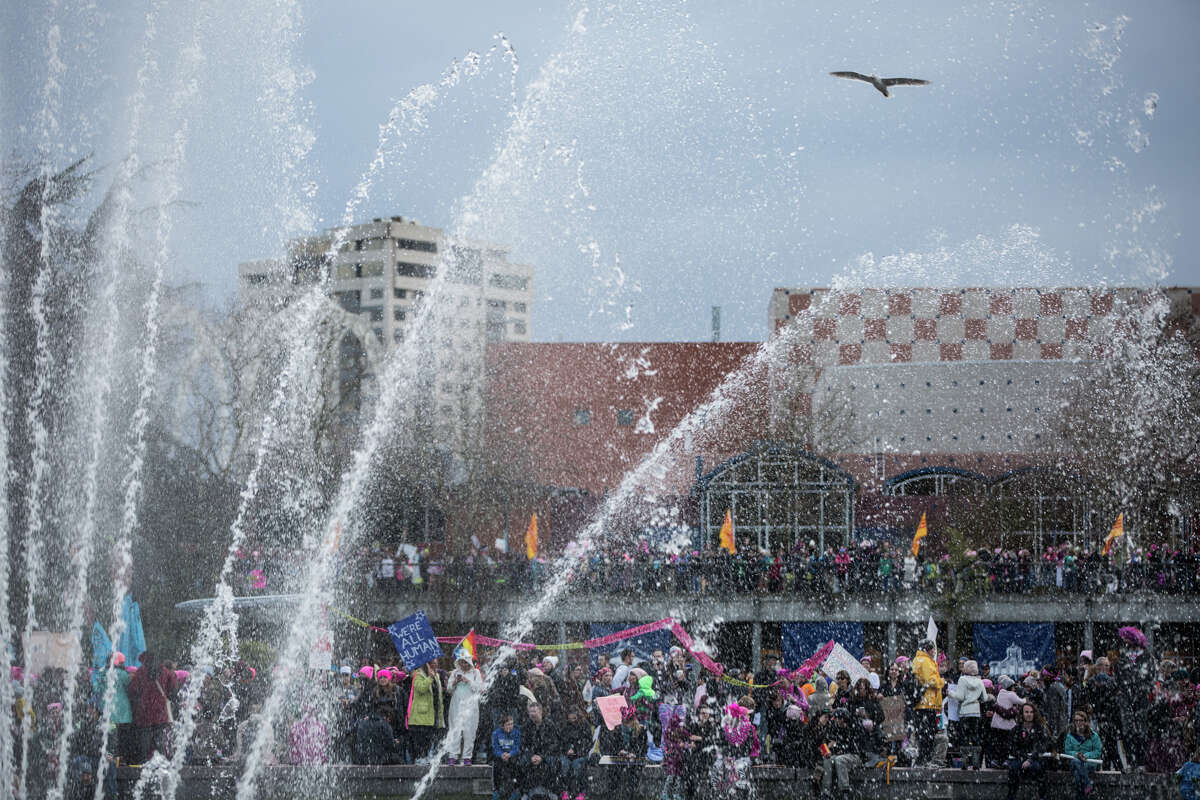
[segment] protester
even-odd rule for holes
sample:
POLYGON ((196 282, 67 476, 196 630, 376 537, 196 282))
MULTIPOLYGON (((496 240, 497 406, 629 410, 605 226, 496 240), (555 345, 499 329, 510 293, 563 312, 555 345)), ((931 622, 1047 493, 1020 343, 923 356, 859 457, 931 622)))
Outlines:
POLYGON ((461 759, 463 764, 469 766, 472 762, 474 746, 479 719, 480 701, 484 688, 483 677, 469 659, 461 657, 455 660, 455 668, 448 680, 447 690, 450 695, 449 712, 449 764, 455 764, 461 759))
POLYGON ((172 700, 180 683, 171 665, 159 662, 155 653, 148 651, 140 655, 141 666, 130 681, 127 691, 133 709, 133 722, 137 729, 138 743, 138 760, 145 763, 155 751, 166 757, 170 758, 170 726, 173 720, 172 700))
POLYGON ((540 795, 556 797, 559 790, 558 770, 561 753, 561 735, 558 726, 545 718, 542 706, 537 703, 530 703, 527 710, 529 722, 522 730, 522 750, 519 761, 521 768, 520 786, 525 797, 540 795))
POLYGON ((566 713, 566 720, 560 731, 561 738, 559 762, 558 767, 563 799, 586 800, 587 782, 586 770, 593 745, 593 730, 581 709, 575 706, 568 706, 566 713))
POLYGON ((970 750, 971 763, 964 757, 963 769, 973 766, 979 769, 981 741, 980 724, 982 709, 982 703, 986 694, 984 684, 978 676, 978 663, 973 660, 963 661, 962 672, 949 694, 958 702, 958 712, 962 744, 964 748, 970 750))
POLYGON ((439 730, 445 729, 443 691, 440 675, 434 670, 429 662, 414 670, 409 677, 410 687, 405 718, 405 724, 411 739, 411 752, 416 764, 428 764, 431 750, 435 744, 439 730))
POLYGON ((644 726, 639 722, 636 711, 629 706, 622 710, 622 722, 611 731, 606 728, 600 731, 599 745, 601 754, 611 760, 607 787, 604 796, 610 798, 632 798, 636 796, 638 784, 648 751, 649 735, 644 726))
POLYGON ((920 765, 929 765, 933 762, 935 738, 937 734, 938 720, 942 707, 942 690, 946 683, 929 653, 934 649, 934 641, 926 639, 922 641, 918 650, 913 659, 912 672, 922 695, 915 706, 915 715, 918 752, 916 763, 920 765))
POLYGON ((493 794, 493 800, 515 800, 521 796, 518 789, 519 769, 518 759, 521 754, 521 731, 515 727, 512 715, 505 715, 500 721, 500 726, 493 731, 491 739, 493 794))
POLYGON ((1073 712, 1072 727, 1065 735, 1062 753, 1068 760, 1074 776, 1076 800, 1084 800, 1093 790, 1091 775, 1101 765, 1102 745, 1099 735, 1090 728, 1088 713, 1080 708, 1073 712))
POLYGON ((1009 741, 1008 785, 1007 796, 1008 800, 1014 800, 1021 783, 1029 779, 1036 783, 1038 796, 1044 796, 1045 770, 1046 766, 1044 756, 1049 746, 1049 736, 1044 721, 1035 706, 1027 701, 1021 707, 1021 722, 1011 730, 1009 741))

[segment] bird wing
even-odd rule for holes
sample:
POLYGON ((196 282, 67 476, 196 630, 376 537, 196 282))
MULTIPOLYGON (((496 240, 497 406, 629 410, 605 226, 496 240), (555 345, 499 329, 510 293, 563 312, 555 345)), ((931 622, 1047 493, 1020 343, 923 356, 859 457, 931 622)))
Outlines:
POLYGON ((872 79, 868 76, 852 71, 835 71, 828 73, 832 76, 841 78, 854 79, 870 83, 873 83, 872 79))
POLYGON ((906 78, 900 77, 902 78, 886 78, 882 81, 885 86, 906 85, 911 85, 915 86, 922 85, 928 85, 930 81, 922 79, 906 78))

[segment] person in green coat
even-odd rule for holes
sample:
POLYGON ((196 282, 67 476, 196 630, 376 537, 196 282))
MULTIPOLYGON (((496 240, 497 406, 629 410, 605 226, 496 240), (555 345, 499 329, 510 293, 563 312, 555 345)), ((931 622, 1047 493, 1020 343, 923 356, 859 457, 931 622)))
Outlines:
POLYGON ((1098 733, 1091 729, 1088 713, 1080 708, 1073 711, 1071 728, 1065 736, 1062 752, 1068 758, 1074 776, 1076 800, 1082 800, 1090 795, 1092 791, 1091 774, 1100 767, 1102 755, 1102 744, 1098 733))
POLYGON ((439 730, 445 729, 443 690, 439 674, 429 662, 414 670, 410 678, 410 690, 406 718, 406 724, 412 744, 412 751, 417 764, 429 764, 429 752, 435 744, 439 730))
POLYGON ((124 668, 125 658, 119 651, 114 653, 107 669, 102 672, 96 672, 93 677, 94 704, 103 716, 106 692, 110 673, 114 675, 114 696, 110 719, 110 723, 115 726, 115 740, 112 747, 114 755, 127 761, 133 758, 136 752, 136 736, 133 724, 133 712, 127 690, 132 677, 124 668))

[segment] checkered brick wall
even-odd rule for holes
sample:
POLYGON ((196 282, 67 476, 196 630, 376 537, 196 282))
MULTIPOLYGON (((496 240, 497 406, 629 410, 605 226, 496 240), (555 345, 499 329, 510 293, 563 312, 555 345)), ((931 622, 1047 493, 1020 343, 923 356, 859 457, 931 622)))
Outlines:
POLYGON ((866 289, 838 292, 820 288, 790 289, 774 289, 768 312, 769 330, 774 333, 791 324, 799 327, 793 361, 821 366, 947 361, 1095 359, 1103 356, 1120 320, 1119 309, 1126 304, 1135 305, 1149 301, 1151 293, 1164 292, 1174 308, 1195 316, 1200 313, 1200 289, 1065 288, 866 289))
POLYGON ((772 333, 791 325, 785 353, 771 365, 770 419, 777 430, 810 414, 833 386, 856 384, 862 408, 862 435, 904 449, 916 438, 927 449, 954 449, 974 440, 973 448, 1018 445, 1010 422, 1025 413, 1029 436, 1038 439, 1043 411, 1062 401, 1050 388, 1073 376, 1082 362, 1104 357, 1123 318, 1122 307, 1138 307, 1162 292, 1176 312, 1191 315, 1193 324, 1200 313, 1200 289, 1067 288, 1063 289, 1015 288, 914 288, 841 290, 776 288, 769 304, 769 322, 772 333), (969 385, 990 386, 1000 379, 1001 391, 1019 394, 1001 418, 980 418, 971 431, 953 432, 961 422, 955 415, 955 385, 944 369, 958 365, 970 371, 969 385), (891 412, 908 420, 873 419, 870 387, 877 384, 891 412), (1022 387, 1024 373, 1056 365, 1060 381, 1047 375, 1022 387), (914 417, 922 420, 922 427, 951 432, 939 442, 932 433, 906 429, 914 417), (839 373, 877 366, 869 383, 864 375, 852 379, 839 373), (898 377, 909 367, 927 367, 919 379, 898 377))

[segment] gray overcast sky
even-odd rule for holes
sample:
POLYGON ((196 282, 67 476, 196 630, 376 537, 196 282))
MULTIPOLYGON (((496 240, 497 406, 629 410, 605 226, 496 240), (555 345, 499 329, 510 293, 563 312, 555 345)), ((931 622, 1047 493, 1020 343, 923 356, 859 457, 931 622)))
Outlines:
POLYGON ((8 4, 0 13, 4 50, 0 95, 0 146, 6 152, 92 153, 105 166, 132 150, 156 167, 144 190, 148 201, 177 191, 186 202, 173 212, 172 279, 204 281, 218 298, 232 292, 237 261, 278 254, 286 236, 336 223, 355 196, 354 220, 393 214, 510 244, 516 258, 536 264, 535 339, 706 339, 712 305, 722 305, 725 339, 762 339, 771 288, 848 282, 910 284, 1200 283, 1192 226, 1197 222, 1200 5, 1190 0, 1075 4, 1010 2, 620 2, 599 4, 226 1, 168 3, 146 45, 147 3, 64 3, 53 22, 44 3, 8 4), (868 85, 826 76, 837 68, 927 78, 929 87, 900 87, 886 100, 868 85), (47 41, 51 23, 59 25, 60 93, 48 83, 47 41), (515 75, 496 34, 510 41, 520 66, 515 75), (177 170, 164 158, 181 141, 186 155, 177 170), (470 51, 480 54, 477 70, 462 67, 470 51))

